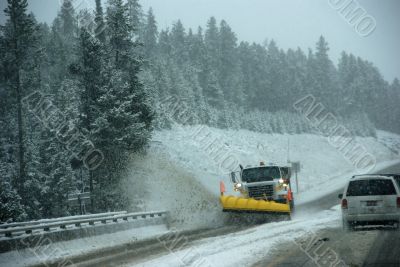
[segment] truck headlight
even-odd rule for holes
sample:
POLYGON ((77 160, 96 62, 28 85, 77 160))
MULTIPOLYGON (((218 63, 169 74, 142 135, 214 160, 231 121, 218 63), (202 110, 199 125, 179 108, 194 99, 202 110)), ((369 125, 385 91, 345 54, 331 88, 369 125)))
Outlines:
POLYGON ((239 191, 242 187, 242 184, 240 183, 238 183, 234 185, 234 189, 235 191, 239 191))
POLYGON ((285 182, 283 178, 280 178, 279 180, 279 184, 284 184, 284 182, 285 182))

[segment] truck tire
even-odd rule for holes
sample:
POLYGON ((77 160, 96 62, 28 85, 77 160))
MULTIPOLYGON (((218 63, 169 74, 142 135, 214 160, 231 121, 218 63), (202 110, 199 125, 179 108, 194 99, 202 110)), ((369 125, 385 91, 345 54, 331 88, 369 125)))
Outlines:
POLYGON ((294 200, 291 200, 289 204, 290 206, 291 214, 293 215, 295 211, 295 205, 294 200))

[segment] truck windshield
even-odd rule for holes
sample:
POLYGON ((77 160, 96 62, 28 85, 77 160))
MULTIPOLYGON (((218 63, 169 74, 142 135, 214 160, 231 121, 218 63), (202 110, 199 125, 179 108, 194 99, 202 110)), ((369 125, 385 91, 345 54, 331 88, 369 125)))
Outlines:
POLYGON ((279 179, 280 177, 280 172, 279 167, 274 166, 272 167, 262 167, 256 168, 244 169, 242 173, 242 181, 245 182, 249 183, 267 181, 271 181, 274 179, 279 179))

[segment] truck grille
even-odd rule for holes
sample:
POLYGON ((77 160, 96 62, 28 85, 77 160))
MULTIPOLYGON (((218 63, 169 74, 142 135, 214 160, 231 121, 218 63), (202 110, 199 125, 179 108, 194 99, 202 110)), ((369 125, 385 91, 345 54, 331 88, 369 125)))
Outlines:
POLYGON ((248 187, 249 197, 256 199, 264 199, 267 197, 272 197, 273 195, 273 185, 262 185, 264 186, 260 186, 248 187))

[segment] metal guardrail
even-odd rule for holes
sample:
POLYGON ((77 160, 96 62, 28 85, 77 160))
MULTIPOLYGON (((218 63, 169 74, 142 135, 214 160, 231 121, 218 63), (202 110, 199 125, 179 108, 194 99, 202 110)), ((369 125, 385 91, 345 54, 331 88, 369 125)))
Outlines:
POLYGON ((52 222, 42 223, 33 225, 21 226, 12 227, 4 229, 0 229, 0 238, 5 237, 11 238, 15 234, 20 233, 31 234, 35 230, 42 230, 45 232, 49 232, 56 229, 59 230, 66 230, 68 226, 81 227, 83 223, 94 227, 96 222, 100 222, 102 224, 107 224, 107 222, 112 222, 116 223, 120 220, 127 221, 130 219, 136 220, 137 219, 144 219, 148 218, 161 217, 168 213, 165 211, 157 211, 153 212, 149 212, 127 213, 111 215, 110 216, 109 212, 107 216, 103 216, 88 218, 82 218, 71 220, 67 220, 52 222))
POLYGON ((27 226, 34 225, 64 221, 69 221, 74 220, 85 219, 102 217, 107 216, 111 216, 125 214, 128 212, 126 211, 120 211, 118 212, 113 212, 101 213, 85 215, 80 215, 64 217, 49 219, 44 219, 33 221, 22 222, 8 223, 0 224, 0 229, 5 229, 15 227, 27 226))

